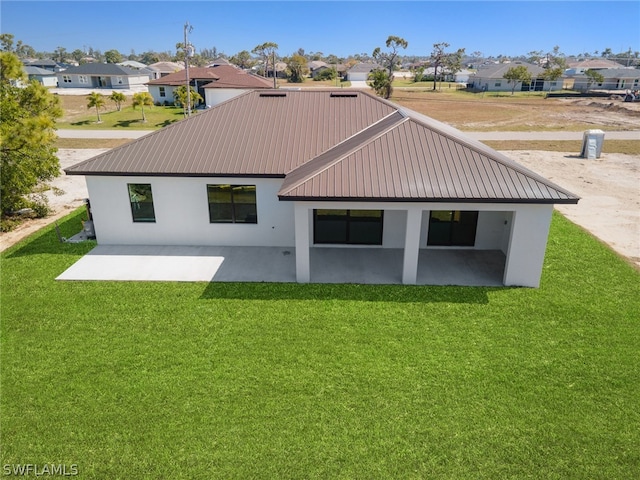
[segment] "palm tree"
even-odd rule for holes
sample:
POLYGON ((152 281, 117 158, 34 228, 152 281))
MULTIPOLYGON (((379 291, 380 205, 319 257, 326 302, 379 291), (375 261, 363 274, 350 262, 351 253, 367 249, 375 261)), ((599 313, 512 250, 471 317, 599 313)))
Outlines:
POLYGON ((92 92, 88 97, 87 108, 91 108, 95 107, 97 114, 98 119, 97 124, 102 122, 99 109, 105 106, 105 100, 103 96, 96 92, 92 92))
POLYGON ((121 92, 113 91, 109 98, 112 101, 116 104, 117 110, 117 111, 121 111, 121 107, 122 103, 126 101, 126 96, 121 92))
POLYGON ((140 92, 133 95, 133 106, 134 110, 137 106, 140 106, 142 111, 142 121, 146 124, 146 117, 144 111, 144 106, 153 106, 153 97, 147 92, 140 92))

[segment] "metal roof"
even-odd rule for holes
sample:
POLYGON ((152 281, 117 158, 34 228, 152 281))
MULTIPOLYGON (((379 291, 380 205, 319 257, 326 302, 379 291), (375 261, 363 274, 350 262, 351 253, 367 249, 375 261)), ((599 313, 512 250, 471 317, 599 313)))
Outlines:
POLYGON ((218 105, 211 109, 69 168, 64 172, 77 175, 204 176, 285 177, 278 197, 283 200, 352 200, 373 201, 577 203, 578 197, 450 126, 360 91, 346 90, 306 90, 298 91, 267 90, 248 92, 218 105))

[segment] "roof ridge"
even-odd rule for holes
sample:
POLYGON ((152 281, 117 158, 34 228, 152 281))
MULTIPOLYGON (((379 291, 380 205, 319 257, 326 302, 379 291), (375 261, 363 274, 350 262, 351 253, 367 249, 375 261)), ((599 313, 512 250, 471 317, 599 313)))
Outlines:
POLYGON ((288 172, 285 175, 285 180, 278 194, 285 194, 326 171, 331 168, 356 151, 379 138, 397 126, 408 120, 408 118, 398 110, 387 115, 378 121, 370 125, 351 136, 312 159, 288 172), (343 152, 339 151, 346 146, 358 136, 363 136, 363 139, 353 145, 349 145, 343 152), (296 179, 296 172, 304 172, 308 169, 312 170, 296 179), (331 158, 332 153, 338 150, 339 155, 334 158, 331 158), (287 179, 291 179, 291 184, 287 185, 287 179), (312 168, 315 164, 319 164, 316 168, 312 168), (370 135, 366 135, 368 132, 374 132, 370 135), (393 118, 398 116, 402 118, 393 118))
POLYGON ((402 107, 399 109, 413 121, 437 133, 466 146, 475 152, 479 154, 487 156, 492 160, 508 168, 512 169, 528 178, 541 183, 548 187, 552 188, 561 192, 569 197, 580 198, 571 192, 509 158, 503 154, 491 148, 479 141, 467 136, 462 132, 449 125, 448 125, 409 109, 402 107), (449 128, 464 134, 461 136, 456 135, 452 132, 448 132, 449 128))

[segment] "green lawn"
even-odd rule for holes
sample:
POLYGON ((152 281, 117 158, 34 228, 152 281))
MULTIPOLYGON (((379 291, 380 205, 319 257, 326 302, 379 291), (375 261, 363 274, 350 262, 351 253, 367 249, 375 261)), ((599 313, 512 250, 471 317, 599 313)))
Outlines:
MULTIPOLYGON (((594 479, 632 479, 640 473, 640 274, 591 236, 557 214, 553 218, 541 289, 331 285, 107 282, 58 282, 53 279, 93 247, 89 244, 60 244, 51 227, 1 255, 1 402, 2 464, 77 464, 80 478, 115 479, 307 478, 594 479)), ((81 215, 78 211, 60 222, 62 236, 79 232, 81 215)))
MULTIPOLYGON (((131 106, 123 106, 120 112, 111 108, 100 112, 101 123, 97 123, 98 119, 95 108, 87 109, 86 114, 79 116, 76 114, 72 120, 60 122, 57 122, 57 129, 119 129, 123 128, 140 129, 158 129, 185 118, 182 107, 148 106, 143 110, 147 121, 143 123, 141 107, 135 109, 131 106)), ((194 114, 199 112, 195 109, 194 114)))

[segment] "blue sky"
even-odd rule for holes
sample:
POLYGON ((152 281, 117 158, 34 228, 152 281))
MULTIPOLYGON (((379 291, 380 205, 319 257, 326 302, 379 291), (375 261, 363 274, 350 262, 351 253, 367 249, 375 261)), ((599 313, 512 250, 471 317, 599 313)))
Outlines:
POLYGON ((551 51, 556 44, 564 54, 592 53, 610 47, 614 53, 627 50, 640 51, 640 1, 423 1, 317 1, 254 2, 170 1, 7 1, 1 0, 0 7, 2 33, 10 33, 38 51, 52 51, 60 45, 69 51, 91 47, 103 51, 115 48, 127 56, 133 50, 137 53, 148 51, 175 51, 175 44, 183 40, 183 26, 188 21, 194 27, 189 39, 198 49, 215 47, 229 56, 268 41, 278 43, 280 55, 289 55, 298 49, 342 56, 358 53, 371 53, 376 46, 383 47, 388 35, 402 36, 410 43, 404 54, 427 56, 436 42, 448 42, 451 50, 465 47, 468 54, 479 50, 486 56, 526 54, 534 50, 551 51))

